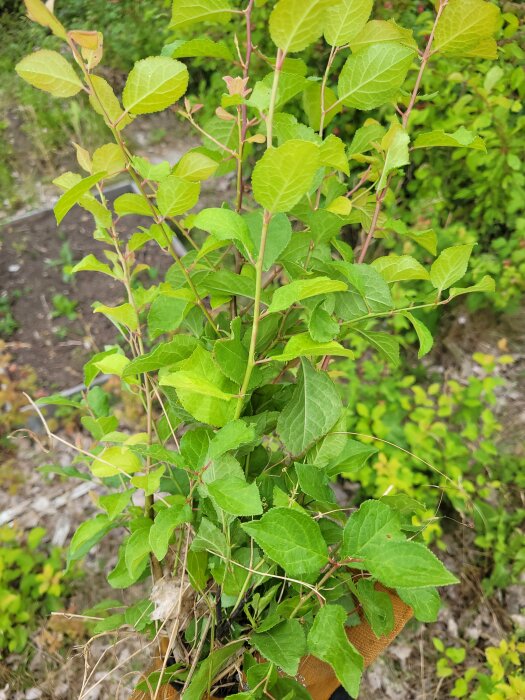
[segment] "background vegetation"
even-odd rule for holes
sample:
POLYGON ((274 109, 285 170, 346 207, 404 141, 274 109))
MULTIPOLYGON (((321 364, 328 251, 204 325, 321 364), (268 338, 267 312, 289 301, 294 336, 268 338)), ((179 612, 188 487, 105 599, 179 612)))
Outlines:
MULTIPOLYGON (((515 419, 522 409, 525 271, 525 168, 523 154, 525 75, 523 68, 525 53, 524 9, 520 3, 502 3, 504 18, 499 37, 499 60, 458 64, 457 59, 439 58, 424 75, 425 108, 413 116, 414 123, 454 133, 461 126, 481 134, 488 150, 434 150, 410 166, 398 195, 386 201, 387 215, 435 232, 441 248, 465 242, 477 245, 468 283, 476 283, 487 273, 497 279, 496 293, 469 297, 458 310, 435 310, 423 316, 436 335, 434 351, 415 373, 410 352, 397 368, 383 369, 364 345, 356 344, 357 361, 339 361, 340 390, 353 418, 350 428, 370 447, 370 459, 346 475, 355 501, 381 496, 393 489, 418 503, 420 522, 432 519, 423 532, 427 541, 443 551, 464 557, 471 587, 463 586, 446 601, 451 616, 464 606, 485 606, 501 615, 498 627, 475 638, 461 637, 442 624, 427 655, 434 660, 434 698, 465 697, 481 700, 525 697, 521 665, 524 652, 522 607, 508 614, 508 603, 525 570, 525 551, 523 545, 524 425, 515 419), (461 491, 449 489, 449 478, 462 483, 461 491)), ((51 47, 56 43, 45 31, 26 21, 17 2, 0 4, 0 25, 4 38, 0 52, 0 185, 7 213, 38 198, 37 180, 49 180, 66 159, 64 134, 92 150, 108 136, 100 121, 78 102, 60 103, 22 83, 13 71, 16 63, 36 46, 51 47)), ((43 531, 34 531, 16 545, 7 530, 1 530, 0 589, 8 592, 0 609, 0 650, 32 655, 25 642, 39 616, 67 603, 70 592, 60 573, 60 553, 47 547, 43 531)), ((74 0, 65 4, 60 16, 68 26, 105 29, 105 63, 117 81, 142 56, 158 54, 175 39, 166 30, 169 7, 161 0, 111 2, 74 0)), ((14 456, 15 443, 4 436, 23 423, 12 396, 27 383, 27 373, 13 370, 7 347, 2 349, 0 400, 6 408, 3 446, 5 463, 14 456)), ((221 76, 231 67, 217 59, 217 69, 195 60, 197 71, 190 88, 193 100, 214 104, 225 89, 221 76)), ((423 33, 431 10, 426 3, 408 0, 380 5, 385 20, 404 7, 401 23, 423 33)), ((14 299, 3 294, 0 306, 0 336, 10 344, 22 320, 13 315, 14 299)), ((409 239, 384 234, 383 250, 413 255, 417 246, 409 239)), ((81 428, 75 410, 65 408, 55 420, 81 428)), ((340 135, 349 143, 360 124, 350 119, 340 126, 340 135)), ((414 334, 405 320, 391 321, 410 345, 414 334)), ((74 314, 76 309, 57 298, 53 309, 59 317, 74 314)), ((356 241, 357 229, 349 225, 346 236, 350 245, 356 241)), ((307 59, 312 66, 321 59, 315 47, 307 59)), ((267 71, 263 59, 255 59, 262 76, 267 71)), ((223 31, 213 29, 210 36, 224 40, 223 31)), ((60 268, 72 267, 66 251, 60 268)), ((13 477, 9 468, 2 477, 7 484, 13 477)))

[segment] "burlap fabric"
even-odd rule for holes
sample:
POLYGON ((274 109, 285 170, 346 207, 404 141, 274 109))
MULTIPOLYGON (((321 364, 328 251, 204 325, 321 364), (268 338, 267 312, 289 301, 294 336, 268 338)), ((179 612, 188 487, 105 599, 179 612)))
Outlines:
MULTIPOLYGON (((365 667, 369 666, 392 642, 399 634, 413 614, 412 609, 406 604, 392 591, 377 584, 376 589, 388 592, 392 602, 395 624, 391 633, 378 639, 373 632, 369 624, 362 618, 361 624, 347 629, 347 637, 363 656, 365 667)), ((312 656, 307 656, 301 662, 297 678, 299 682, 307 688, 311 695, 313 700, 328 700, 340 684, 329 665, 312 656)), ((170 686, 163 686, 157 697, 160 700, 179 700, 179 693, 170 686)), ((150 700, 153 696, 149 693, 136 691, 130 700, 150 700)), ((162 667, 162 662, 158 660, 147 671, 146 675, 162 667)))

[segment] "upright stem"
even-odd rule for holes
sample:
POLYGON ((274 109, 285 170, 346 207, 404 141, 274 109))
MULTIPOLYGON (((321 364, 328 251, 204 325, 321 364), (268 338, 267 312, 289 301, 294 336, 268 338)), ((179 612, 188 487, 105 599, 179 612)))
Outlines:
POLYGON ((239 418, 241 414, 245 395, 246 395, 255 363, 255 355, 260 318, 260 312, 264 254, 269 224, 271 219, 271 214, 265 210, 263 217, 260 250, 256 266, 256 282, 252 329, 248 354, 248 359, 244 377, 237 403, 235 417, 239 418))
POLYGON ((388 190, 389 180, 386 187, 377 194, 376 203, 371 225, 362 248, 358 260, 358 264, 363 263, 377 226, 378 221, 384 199, 388 190))
MULTIPOLYGON (((189 273, 174 249, 171 237, 171 230, 166 225, 164 221, 159 215, 153 204, 145 192, 140 178, 133 166, 131 155, 124 142, 120 133, 116 127, 113 125, 110 127, 115 140, 122 152, 127 164, 127 169, 149 207, 152 213, 155 223, 159 224, 165 238, 168 249, 172 257, 180 269, 188 285, 195 297, 196 302, 203 312, 205 316, 217 335, 220 333, 214 320, 197 291, 189 273)), ((91 93, 96 99, 109 124, 112 124, 102 102, 99 98, 94 87, 89 71, 87 70, 81 57, 72 41, 68 39, 68 44, 74 56, 84 75, 87 84, 91 93)))
POLYGON ((274 73, 273 81, 268 114, 267 119, 267 148, 271 148, 273 139, 273 117, 275 110, 278 86, 280 75, 286 54, 280 49, 278 49, 277 54, 274 73))
MULTIPOLYGON (((407 108, 403 115, 402 120, 403 127, 407 128, 410 115, 415 105, 421 84, 423 75, 429 60, 432 54, 432 46, 437 26, 444 10, 447 5, 449 0, 440 0, 440 2, 435 19, 427 44, 422 56, 420 67, 414 88, 407 108)), ((391 177, 390 177, 385 188, 381 192, 377 194, 376 205, 370 229, 368 233, 359 256, 358 263, 364 262, 365 257, 377 226, 378 221, 384 199, 390 183, 391 177)))
POLYGON ((432 53, 432 46, 437 26, 443 12, 448 3, 448 0, 440 0, 440 4, 436 16, 426 47, 423 53, 420 68, 412 94, 407 108, 403 116, 402 123, 404 128, 407 127, 410 115, 416 102, 422 79, 425 70, 432 53))

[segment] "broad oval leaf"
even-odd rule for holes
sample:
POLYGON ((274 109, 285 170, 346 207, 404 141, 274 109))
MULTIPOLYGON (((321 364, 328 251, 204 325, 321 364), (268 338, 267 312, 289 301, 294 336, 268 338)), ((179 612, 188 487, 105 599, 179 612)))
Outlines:
POLYGON ((342 46, 349 43, 361 30, 365 25, 371 13, 373 4, 373 0, 343 0, 331 4, 326 13, 324 28, 324 35, 327 43, 333 46, 342 46))
POLYGON ((83 89, 83 85, 73 68, 63 56, 54 50, 41 49, 25 57, 16 65, 15 69, 19 76, 27 82, 35 87, 48 92, 55 97, 67 98, 75 95, 83 89))
POLYGON ((200 182, 191 182, 175 175, 170 175, 159 184, 157 195, 157 203, 161 214, 165 217, 171 217, 183 214, 190 210, 197 204, 200 193, 200 182))
POLYGON ((186 91, 188 84, 189 76, 186 66, 179 61, 166 57, 149 57, 136 63, 128 76, 122 97, 125 109, 133 114, 144 114, 162 111, 178 100, 186 91))
POLYGON ((127 447, 123 446, 107 447, 97 456, 91 465, 90 469, 94 476, 101 478, 105 478, 125 474, 131 474, 141 470, 142 466, 141 460, 127 447))
POLYGON ((436 28, 433 49, 447 54, 466 57, 475 56, 486 58, 497 58, 497 46, 493 36, 499 26, 500 9, 492 3, 484 0, 450 0, 444 9, 436 28))
POLYGON ((259 204, 272 213, 285 212, 293 208, 310 189, 319 164, 319 149, 315 144, 307 141, 293 139, 276 148, 269 148, 255 166, 252 177, 253 193, 255 199, 259 204))
POLYGON ((347 290, 348 286, 345 282, 337 280, 333 280, 326 277, 317 277, 317 278, 306 280, 295 280, 287 285, 279 288, 274 292, 271 303, 268 309, 268 313, 273 313, 287 309, 294 304, 304 299, 310 298, 314 296, 323 295, 330 293, 339 292, 347 290))
POLYGON ((348 693, 353 697, 357 697, 364 663, 363 658, 348 639, 345 630, 345 625, 347 617, 347 612, 342 606, 329 604, 323 606, 316 615, 311 629, 308 636, 308 650, 316 657, 329 664, 333 669, 338 679, 348 693))
POLYGON ((474 245, 472 244, 461 244, 463 245, 452 246, 444 250, 433 263, 430 272, 430 280, 439 293, 450 287, 464 276, 467 270, 468 264, 474 245))
POLYGON ((344 105, 362 110, 370 110, 380 106, 392 100, 402 86, 415 54, 414 50, 397 42, 387 42, 379 44, 373 44, 350 56, 344 65, 339 77, 338 88, 339 99, 344 105))
POLYGON ((275 6, 270 17, 269 25, 271 38, 278 47, 286 53, 301 51, 320 37, 323 30, 323 22, 326 12, 331 0, 280 0, 275 6))
POLYGON ((217 23, 224 23, 228 21, 234 11, 230 4, 229 0, 174 0, 173 5, 172 19, 170 25, 170 29, 176 29, 189 26, 194 23, 202 21, 217 23))
POLYGON ((328 549, 325 541, 322 536, 319 526, 311 517, 302 512, 285 508, 273 508, 264 515, 260 520, 242 524, 243 529, 252 537, 263 550, 265 554, 279 564, 289 575, 297 577, 310 574, 318 573, 328 560, 328 549))
POLYGON ((341 400, 333 383, 326 373, 317 371, 307 360, 301 359, 301 369, 295 389, 291 399, 280 414, 277 425, 277 432, 286 447, 292 455, 299 455, 306 451, 315 442, 328 433, 340 417, 342 410, 341 400))
POLYGON ((306 654, 306 639, 303 627, 299 621, 290 619, 284 621, 264 632, 252 634, 250 641, 262 656, 283 670, 287 674, 293 677, 297 674, 301 658, 306 654))

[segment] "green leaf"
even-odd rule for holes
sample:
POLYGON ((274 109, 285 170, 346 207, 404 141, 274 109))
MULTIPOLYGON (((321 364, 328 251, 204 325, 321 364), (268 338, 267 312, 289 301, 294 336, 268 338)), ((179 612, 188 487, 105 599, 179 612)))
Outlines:
POLYGON ((372 120, 368 120, 371 122, 357 130, 349 147, 348 152, 350 157, 363 154, 373 149, 379 149, 380 143, 386 132, 384 127, 379 123, 372 120))
POLYGON ((237 213, 227 209, 219 208, 207 208, 198 213, 193 222, 193 228, 199 228, 211 234, 218 240, 231 241, 237 241, 241 243, 240 253, 244 253, 246 249, 249 253, 253 253, 254 249, 253 244, 246 221, 237 213))
POLYGON ((159 210, 164 217, 171 217, 183 214, 193 208, 198 201, 200 193, 200 182, 191 182, 175 175, 171 175, 162 181, 159 185, 157 193, 157 202, 159 210))
POLYGON ((116 307, 112 307, 97 303, 94 304, 94 313, 103 313, 108 318, 115 323, 126 326, 129 330, 134 331, 138 329, 138 317, 135 309, 131 304, 126 302, 116 307))
POLYGON ((374 267, 388 283, 392 283, 400 281, 418 279, 429 280, 429 274, 421 264, 413 257, 406 255, 402 255, 388 254, 390 255, 377 258, 372 262, 373 269, 374 267))
POLYGON ((370 110, 380 106, 392 100, 403 84, 407 73, 414 57, 414 50, 395 42, 386 42, 381 44, 373 44, 350 56, 344 65, 339 77, 338 88, 339 99, 344 105, 362 110, 370 110))
POLYGON ((221 58, 229 61, 233 61, 233 55, 227 45, 222 41, 214 41, 208 38, 196 38, 189 40, 178 40, 163 47, 162 55, 174 58, 191 58, 196 57, 221 58))
MULTIPOLYGON (((317 131, 320 129, 323 90, 321 85, 316 82, 309 82, 303 92, 303 108, 306 114, 310 127, 317 131)), ((326 86, 324 90, 324 107, 326 111, 323 123, 324 127, 328 126, 332 121, 336 115, 342 111, 342 106, 338 101, 335 92, 330 88, 326 86)))
POLYGON ((151 372, 174 364, 189 357, 196 348, 198 341, 193 336, 177 335, 174 339, 168 342, 157 345, 152 351, 141 356, 131 361, 126 367, 122 376, 125 377, 146 372, 151 372))
POLYGON ((141 195, 134 193, 125 193, 116 199, 113 204, 114 210, 119 217, 136 214, 138 215, 153 217, 153 211, 147 200, 141 195))
POLYGON ((122 96, 125 109, 133 114, 145 114, 162 111, 171 105, 184 95, 188 85, 189 75, 186 66, 182 63, 171 58, 157 56, 144 59, 136 62, 127 79, 122 96))
POLYGON ((478 135, 473 132, 468 131, 465 127, 462 126, 453 133, 447 133, 443 130, 436 130, 418 135, 413 145, 414 149, 422 148, 445 147, 464 147, 486 152, 486 147, 484 142, 478 135))
POLYGON ((190 357, 179 365, 181 369, 177 372, 164 375, 160 378, 160 385, 176 387, 178 397, 184 409, 190 413, 195 419, 221 428, 234 418, 236 403, 234 399, 238 390, 233 383, 222 374, 210 354, 198 346, 190 357))
POLYGON ((237 337, 232 339, 220 340, 215 343, 214 350, 216 360, 223 374, 240 386, 243 381, 248 360, 248 351, 237 337))
POLYGON ((326 373, 316 371, 308 361, 302 359, 297 383, 291 399, 280 414, 277 425, 277 431, 281 440, 292 455, 299 455, 329 431, 340 417, 342 409, 341 400, 333 383, 326 373))
POLYGON ((135 578, 139 573, 143 571, 145 564, 148 560, 150 551, 149 536, 150 525, 147 525, 134 531, 127 541, 125 549, 125 562, 126 568, 131 578, 135 578))
POLYGON ((83 89, 83 85, 73 68, 62 55, 54 51, 43 49, 35 52, 25 57, 16 65, 15 70, 21 78, 33 86, 49 93, 55 97, 65 98, 73 96, 83 89))
POLYGON ((270 34, 273 41, 279 48, 287 54, 293 52, 301 51, 314 42, 320 37, 323 31, 323 25, 329 0, 280 0, 275 6, 270 16, 269 25, 270 34))
POLYGON ((400 350, 399 341, 394 337, 386 333, 385 333, 354 328, 354 330, 361 335, 395 367, 399 366, 400 360, 400 350))
POLYGON ((434 37, 433 50, 450 55, 466 57, 474 56, 497 59, 497 45, 492 35, 498 30, 500 21, 500 11, 496 5, 482 0, 449 0, 437 25, 434 37))
POLYGON ((250 516, 261 515, 263 510, 258 488, 255 482, 249 484, 243 479, 232 477, 219 479, 208 484, 208 490, 212 498, 219 507, 227 513, 236 516, 250 516))
POLYGON ((181 697, 181 700, 202 700, 206 692, 212 684, 216 676, 225 668, 232 657, 237 654, 245 643, 241 640, 231 643, 210 653, 199 665, 187 689, 181 697))
POLYGON ((332 3, 326 12, 324 23, 324 35, 327 43, 333 46, 342 46, 349 43, 364 27, 371 13, 373 4, 373 0, 343 0, 339 2, 332 3))
MULTIPOLYGON (((280 213, 273 216, 269 224, 263 262, 263 270, 268 271, 276 261, 280 255, 290 242, 292 235, 292 227, 287 215, 280 213)), ((263 213, 259 208, 257 210, 244 215, 243 218, 247 225, 254 249, 259 252, 262 232, 263 213)))
POLYGON ((126 159, 120 147, 116 144, 108 143, 95 150, 92 157, 92 171, 96 173, 104 171, 109 175, 114 175, 124 170, 126 166, 126 159))
POLYGON ((320 147, 320 165, 331 167, 344 173, 349 175, 349 166, 345 146, 342 140, 331 133, 323 142, 320 147))
POLYGON ((229 423, 218 431, 214 436, 209 445, 208 454, 211 459, 215 459, 230 451, 234 450, 253 441, 255 437, 255 433, 254 428, 243 420, 234 420, 229 423))
POLYGON ((441 606, 441 602, 439 594, 435 588, 414 589, 406 588, 398 588, 397 592, 400 598, 406 603, 412 607, 416 619, 420 621, 429 623, 437 620, 438 614, 441 606))
POLYGON ((340 330, 339 325, 325 309, 319 304, 312 312, 310 317, 308 326, 310 335, 314 341, 322 343, 331 341, 334 337, 338 335, 340 330))
POLYGON ((374 582, 369 579, 358 579, 357 586, 357 595, 365 616, 377 638, 390 633, 394 627, 394 616, 392 603, 389 595, 384 591, 377 590, 374 582))
POLYGON ((228 546, 224 534, 206 518, 202 518, 200 526, 191 544, 191 550, 195 552, 200 552, 207 551, 223 557, 228 557, 228 546))
POLYGON ((153 164, 146 158, 138 156, 132 156, 132 163, 134 168, 140 175, 144 179, 159 182, 170 174, 171 170, 171 167, 168 161, 163 161, 153 164))
POLYGON ((293 677, 297 674, 301 658, 306 654, 306 639, 303 627, 298 620, 285 620, 265 632, 252 634, 250 641, 262 657, 273 663, 287 674, 293 677))
POLYGON ((446 248, 433 263, 430 272, 430 280, 435 288, 437 289, 439 294, 444 290, 450 287, 464 276, 467 270, 468 264, 474 245, 472 244, 463 244, 446 248))
POLYGON ((290 576, 297 577, 304 575, 317 574, 328 561, 328 551, 326 543, 323 538, 318 524, 309 516, 302 512, 286 508, 272 508, 260 520, 241 524, 242 528, 252 537, 265 553, 269 557, 282 567, 290 576))
POLYGON ((262 206, 272 213, 285 212, 293 208, 310 189, 319 164, 319 149, 317 145, 307 141, 292 139, 278 147, 266 150, 263 156, 256 164, 252 175, 253 194, 256 201, 262 206))
POLYGON ((311 297, 336 292, 345 291, 348 287, 347 283, 337 280, 333 280, 326 277, 316 277, 316 278, 305 280, 296 280, 279 288, 274 292, 271 303, 268 309, 268 313, 274 313, 288 309, 295 303, 311 297))
POLYGON ((459 582, 457 578, 449 572, 434 554, 425 545, 412 541, 391 542, 386 546, 374 550, 370 555, 366 555, 363 566, 385 586, 395 588, 400 587, 421 588, 450 585, 459 582))
POLYGON ((346 441, 345 445, 342 451, 338 454, 336 458, 332 460, 328 466, 328 473, 333 476, 339 473, 348 472, 353 473, 363 468, 370 457, 378 452, 377 448, 359 442, 351 439, 346 441))
POLYGON ((121 130, 132 121, 133 117, 124 113, 119 101, 109 83, 102 77, 95 75, 91 75, 91 82, 93 87, 93 91, 89 97, 90 103, 96 113, 102 116, 107 125, 111 127, 115 124, 117 130, 121 130))
POLYGON ((132 474, 142 469, 142 464, 140 460, 128 447, 122 446, 116 446, 103 449, 95 459, 90 468, 93 475, 99 478, 105 478, 115 476, 122 474, 132 474))
POLYGON ((72 561, 76 561, 84 557, 96 543, 100 541, 114 525, 112 524, 107 515, 99 514, 95 518, 84 521, 78 528, 72 538, 68 552, 68 566, 72 561))
POLYGON ((234 273, 226 269, 222 269, 207 275, 202 286, 209 292, 218 294, 220 296, 243 296, 254 299, 255 297, 255 280, 250 277, 234 273))
POLYGON ((454 288, 450 289, 449 298, 453 298, 461 295, 479 292, 484 292, 491 293, 495 291, 495 284, 494 279, 487 275, 485 275, 481 280, 474 285, 464 288, 454 288))
POLYGON ((326 355, 343 356, 354 358, 354 353, 350 350, 345 348, 338 342, 332 341, 321 343, 314 341, 308 333, 300 333, 290 338, 281 354, 271 356, 272 360, 287 362, 298 357, 326 355))
POLYGON ((187 300, 174 298, 166 295, 161 294, 153 300, 147 318, 148 331, 149 335, 152 340, 164 333, 175 330, 180 326, 184 319, 188 308, 188 304, 187 300))
POLYGON ((99 261, 93 254, 89 254, 71 268, 71 275, 81 271, 96 271, 109 276, 113 278, 117 278, 108 265, 99 261))
POLYGON ((347 614, 343 606, 330 604, 322 606, 315 617, 313 625, 308 635, 308 648, 310 653, 330 665, 333 669, 338 679, 348 693, 353 697, 358 696, 361 677, 363 670, 363 658, 348 639, 345 630, 345 625, 347 614))
POLYGON ((177 503, 159 511, 149 532, 149 542, 151 550, 159 562, 163 560, 167 553, 170 540, 174 531, 180 524, 191 522, 192 518, 192 510, 189 504, 186 503, 184 497, 180 497, 181 502, 177 503))
POLYGON ((410 138, 405 129, 398 122, 393 122, 390 128, 383 138, 381 144, 381 148, 385 153, 385 157, 384 164, 379 181, 377 183, 376 188, 378 192, 385 188, 387 184, 388 178, 391 172, 406 165, 410 162, 408 146, 410 138))
POLYGON ((431 333, 425 324, 410 313, 408 312, 403 312, 403 314, 412 324, 419 340, 420 348, 418 354, 418 358, 420 359, 430 351, 433 345, 433 338, 431 333))
POLYGON ((130 502, 134 492, 133 488, 125 491, 102 496, 99 497, 99 504, 106 512, 110 520, 112 520, 124 510, 130 502))
POLYGON ((295 464, 295 468, 301 489, 304 493, 318 501, 334 502, 334 494, 330 487, 328 478, 323 470, 318 467, 308 464, 295 464))
POLYGON ((349 557, 363 558, 378 552, 383 552, 396 541, 403 540, 404 536, 401 531, 399 517, 395 511, 381 501, 368 500, 363 503, 358 510, 348 520, 344 530, 343 543, 340 554, 342 559, 349 557))
POLYGON ((174 174, 192 182, 199 182, 207 179, 213 175, 219 166, 218 162, 209 156, 197 150, 193 150, 184 154, 175 167, 174 174))
POLYGON ((394 41, 400 44, 417 51, 418 47, 417 43, 414 38, 412 30, 407 29, 396 24, 395 20, 392 19, 387 21, 381 20, 375 20, 369 21, 358 35, 350 41, 350 47, 353 53, 355 53, 374 44, 394 41))
POLYGON ((160 490, 160 485, 161 479, 165 472, 165 466, 162 465, 156 469, 150 470, 145 475, 138 475, 131 478, 131 483, 135 488, 143 490, 146 496, 152 495, 153 494, 160 490))
POLYGON ((223 391, 211 381, 205 377, 194 371, 183 370, 163 376, 160 383, 163 386, 170 386, 175 388, 182 392, 186 390, 196 395, 212 397, 212 398, 227 401, 231 400, 234 396, 223 391))
POLYGON ((197 22, 203 21, 223 24, 229 21, 233 9, 228 0, 174 0, 172 19, 170 25, 171 30, 189 26, 197 22))
POLYGON ((62 195, 54 206, 54 211, 57 224, 60 224, 65 216, 71 209, 97 183, 105 177, 106 172, 99 172, 83 179, 65 192, 62 195))

